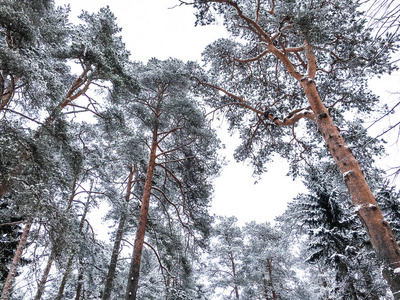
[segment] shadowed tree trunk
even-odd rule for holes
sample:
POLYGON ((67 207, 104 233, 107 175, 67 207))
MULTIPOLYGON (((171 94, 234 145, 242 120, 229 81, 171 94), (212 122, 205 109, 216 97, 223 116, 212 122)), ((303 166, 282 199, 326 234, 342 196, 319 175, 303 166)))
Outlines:
POLYGON ((272 259, 267 259, 268 269, 270 280, 271 287, 273 298, 273 300, 277 300, 277 297, 274 287, 272 273, 272 259))
POLYGON ((83 272, 84 272, 83 267, 81 259, 79 263, 80 263, 78 277, 78 281, 76 290, 76 295, 75 300, 79 300, 81 297, 82 290, 83 286, 83 277, 84 279, 83 272))
POLYGON ((236 271, 236 266, 234 261, 234 257, 232 252, 229 253, 229 258, 231 262, 232 272, 233 276, 234 286, 235 295, 236 299, 239 299, 239 292, 238 287, 236 283, 236 276, 237 278, 236 271))
MULTIPOLYGON (((102 300, 108 300, 110 299, 116 270, 119 252, 124 230, 124 228, 127 216, 125 210, 121 215, 114 244, 111 258, 108 270, 103 296, 102 300)), ((135 170, 131 164, 130 169, 125 199, 127 203, 129 201, 133 182, 133 178, 135 170)))
MULTIPOLYGON (((63 296, 64 292, 65 286, 70 275, 73 262, 75 255, 73 251, 68 260, 64 275, 61 282, 56 299, 57 300, 61 300, 63 296)), ((82 233, 83 228, 86 218, 86 216, 89 210, 90 202, 91 198, 91 194, 93 187, 93 182, 92 182, 88 196, 81 219, 79 226, 78 233, 82 233)))
MULTIPOLYGON (((42 277, 39 283, 36 295, 34 299, 36 300, 40 300, 43 294, 50 270, 54 261, 55 255, 54 244, 53 246, 44 271, 43 272, 42 277)), ((77 176, 75 176, 73 181, 71 194, 69 198, 68 203, 66 210, 67 211, 71 210, 73 200, 74 200, 76 194, 76 190, 77 176)))
POLYGON ((36 300, 40 300, 43 294, 45 288, 45 284, 47 283, 48 276, 50 272, 54 258, 54 251, 52 251, 52 252, 50 255, 45 268, 42 275, 41 279, 39 283, 38 288, 36 295, 34 299, 36 300))
POLYGON ((270 300, 268 294, 268 286, 266 278, 265 279, 265 274, 262 274, 263 283, 264 291, 265 300, 270 300))

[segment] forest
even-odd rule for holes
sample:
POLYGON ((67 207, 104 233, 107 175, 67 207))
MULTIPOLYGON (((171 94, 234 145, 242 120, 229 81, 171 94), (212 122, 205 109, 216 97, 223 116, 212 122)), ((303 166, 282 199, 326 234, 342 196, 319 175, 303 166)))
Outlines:
MULTIPOLYGON (((53 0, 0 0, 0 300, 87 300, 91 299, 196 300, 230 299, 257 300, 388 300, 400 298, 400 192, 396 184, 400 163, 393 154, 390 169, 385 169, 377 162, 388 153, 389 144, 397 145, 400 131, 398 85, 393 87, 394 103, 378 96, 368 87, 371 79, 398 78, 400 40, 400 4, 395 0, 175 0, 173 9, 191 7, 197 27, 222 24, 227 36, 215 40, 203 49, 201 61, 186 61, 181 58, 138 60, 125 43, 125 37, 111 8, 106 6, 95 12, 82 11, 78 19, 72 18, 70 7, 53 0), (306 189, 288 202, 285 212, 273 220, 242 222, 235 216, 211 214, 216 180, 226 165, 220 134, 225 128, 236 147, 232 159, 251 165, 254 182, 267 171, 269 164, 278 157, 289 163, 289 177, 301 181, 306 189), (94 216, 102 216, 100 223, 94 216)), ((239 203, 244 207, 251 205, 247 198, 239 203)), ((255 212, 261 207, 249 207, 255 212)))

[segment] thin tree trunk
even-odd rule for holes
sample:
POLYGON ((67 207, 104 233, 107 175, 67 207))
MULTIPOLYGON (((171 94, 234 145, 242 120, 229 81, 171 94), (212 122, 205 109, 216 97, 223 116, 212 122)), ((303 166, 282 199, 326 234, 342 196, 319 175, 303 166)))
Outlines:
POLYGON ((268 294, 268 286, 266 278, 265 279, 265 274, 262 274, 263 283, 264 291, 265 300, 270 300, 268 294))
POLYGON ((27 242, 27 240, 31 226, 33 221, 32 217, 28 218, 28 219, 23 232, 20 238, 20 241, 16 251, 14 255, 13 261, 10 268, 8 275, 4 284, 2 293, 1 298, 1 300, 8 300, 10 296, 17 272, 18 266, 20 261, 27 242))
POLYGON ((40 283, 39 283, 36 295, 34 299, 36 300, 40 300, 43 294, 47 280, 49 274, 54 260, 54 252, 53 249, 48 259, 46 266, 42 275, 40 283))
MULTIPOLYGON (((40 282, 38 286, 38 289, 35 298, 35 300, 40 300, 43 294, 50 270, 55 257, 54 244, 52 249, 47 263, 40 282)), ((78 176, 77 174, 74 178, 72 185, 72 189, 71 194, 69 198, 67 206, 66 211, 69 211, 71 209, 73 200, 74 200, 76 193, 76 185, 78 176)))
MULTIPOLYGON (((136 296, 138 287, 141 259, 148 215, 149 205, 152 186, 152 182, 156 161, 156 154, 158 143, 158 133, 157 135, 158 128, 157 119, 156 123, 153 133, 151 149, 145 184, 144 189, 140 214, 137 232, 134 247, 128 280, 125 298, 127 300, 136 300, 136 296)), ((156 115, 158 115, 158 110, 156 115)))
POLYGON ((272 273, 272 267, 271 262, 272 264, 272 259, 267 259, 268 268, 270 280, 271 287, 273 298, 273 300, 277 300, 277 297, 274 287, 272 273))
MULTIPOLYGON (((116 270, 119 252, 125 225, 126 219, 126 212, 122 212, 119 222, 119 226, 118 227, 116 237, 114 244, 111 258, 108 270, 103 296, 102 300, 108 300, 110 299, 116 270)), ((134 169, 131 165, 130 169, 130 173, 127 186, 126 194, 125 198, 126 202, 129 202, 133 181, 134 169)))
POLYGON ((80 260, 80 264, 78 276, 77 290, 75 300, 79 300, 81 297, 82 290, 83 286, 83 268, 82 263, 80 260))
POLYGON ((65 287, 66 284, 70 273, 74 257, 73 253, 69 258, 68 263, 67 261, 67 266, 64 273, 57 295, 56 300, 61 300, 63 296, 65 287))
POLYGON ((229 253, 230 257, 228 258, 230 258, 232 269, 234 284, 234 289, 236 298, 239 299, 239 294, 238 287, 236 283, 236 267, 234 262, 234 258, 232 252, 229 253))
MULTIPOLYGON (((73 251, 68 261, 66 269, 59 288, 58 294, 56 300, 60 300, 62 299, 66 283, 70 274, 73 261, 75 254, 73 251)), ((80 222, 78 231, 79 235, 82 232, 87 213, 88 213, 91 195, 91 193, 93 186, 93 180, 91 184, 91 185, 86 204, 85 205, 84 211, 80 222)))

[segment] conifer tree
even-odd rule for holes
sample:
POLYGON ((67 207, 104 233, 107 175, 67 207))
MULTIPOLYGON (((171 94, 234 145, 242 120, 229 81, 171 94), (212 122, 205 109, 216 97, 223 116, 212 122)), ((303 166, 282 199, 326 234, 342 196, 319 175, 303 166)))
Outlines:
POLYGON ((211 192, 210 177, 218 173, 218 162, 215 151, 218 147, 218 142, 200 110, 189 96, 190 82, 190 75, 195 65, 191 63, 184 64, 178 60, 170 59, 166 61, 152 59, 145 65, 138 64, 137 70, 141 91, 127 111, 131 119, 136 121, 137 131, 141 133, 149 151, 147 159, 147 172, 142 195, 141 207, 126 293, 126 299, 136 299, 138 286, 142 252, 145 241, 145 234, 149 216, 155 204, 165 211, 168 218, 172 215, 176 222, 185 228, 186 232, 196 238, 195 231, 198 223, 205 227, 208 203, 211 192))
POLYGON ((243 143, 236 151, 236 157, 241 160, 248 158, 252 160, 257 172, 261 172, 273 153, 278 153, 289 160, 294 174, 301 174, 300 160, 311 164, 315 160, 333 159, 342 175, 355 206, 361 207, 357 213, 367 233, 378 258, 385 263, 384 275, 397 299, 400 299, 400 273, 393 271, 400 267, 400 249, 394 238, 393 233, 377 204, 356 157, 364 149, 353 147, 346 140, 338 127, 350 126, 354 121, 347 122, 343 114, 350 111, 359 120, 375 108, 378 99, 366 88, 367 75, 391 72, 394 66, 390 62, 390 51, 396 50, 398 37, 392 35, 373 38, 370 30, 365 27, 365 19, 360 8, 361 1, 267 1, 197 0, 192 3, 180 2, 193 5, 197 10, 197 24, 208 24, 214 20, 214 15, 221 17, 232 38, 220 39, 208 46, 204 52, 204 58, 209 66, 209 73, 197 75, 197 81, 203 89, 206 100, 216 110, 221 110, 228 119, 231 127, 239 130, 243 143), (303 134, 297 129, 302 120, 307 133, 303 134), (324 144, 328 147, 328 151, 319 145, 324 144))

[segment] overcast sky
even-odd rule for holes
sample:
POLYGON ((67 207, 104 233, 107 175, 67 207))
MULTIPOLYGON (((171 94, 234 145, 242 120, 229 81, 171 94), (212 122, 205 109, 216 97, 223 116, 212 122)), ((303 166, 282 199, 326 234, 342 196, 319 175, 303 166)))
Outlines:
MULTIPOLYGON (((201 53, 206 46, 217 38, 227 36, 224 27, 216 25, 203 27, 194 27, 195 18, 191 7, 185 6, 173 7, 179 2, 175 0, 80 0, 55 0, 58 5, 71 4, 71 21, 76 21, 75 17, 83 10, 95 12, 101 7, 108 5, 117 17, 117 23, 122 29, 123 40, 132 54, 132 60, 140 60, 145 62, 150 58, 166 59, 172 57, 184 60, 201 60, 201 53)), ((260 222, 271 221, 285 210, 286 203, 292 199, 300 192, 304 192, 306 188, 298 181, 294 182, 291 178, 287 177, 288 167, 286 162, 278 158, 269 167, 270 171, 262 176, 257 185, 254 185, 255 180, 252 176, 251 168, 233 161, 232 153, 237 143, 237 137, 231 137, 220 129, 222 139, 228 149, 222 153, 230 162, 224 169, 220 177, 215 182, 215 195, 213 203, 212 212, 223 215, 235 215, 242 223, 254 220, 260 222)), ((399 74, 387 77, 383 80, 375 80, 372 85, 382 93, 387 90, 393 90, 393 79, 400 87, 400 78, 399 74)), ((382 163, 387 168, 394 165, 400 165, 397 155, 393 155, 382 163)), ((391 141, 392 152, 398 150, 397 143, 391 141)), ((397 98, 390 99, 386 94, 385 99, 390 103, 395 102, 397 98)), ((376 131, 381 130, 384 125, 380 124, 376 131)), ((397 138, 393 132, 392 141, 397 138)), ((214 123, 215 128, 221 124, 214 123)), ((393 118, 388 122, 394 122, 393 118)))

